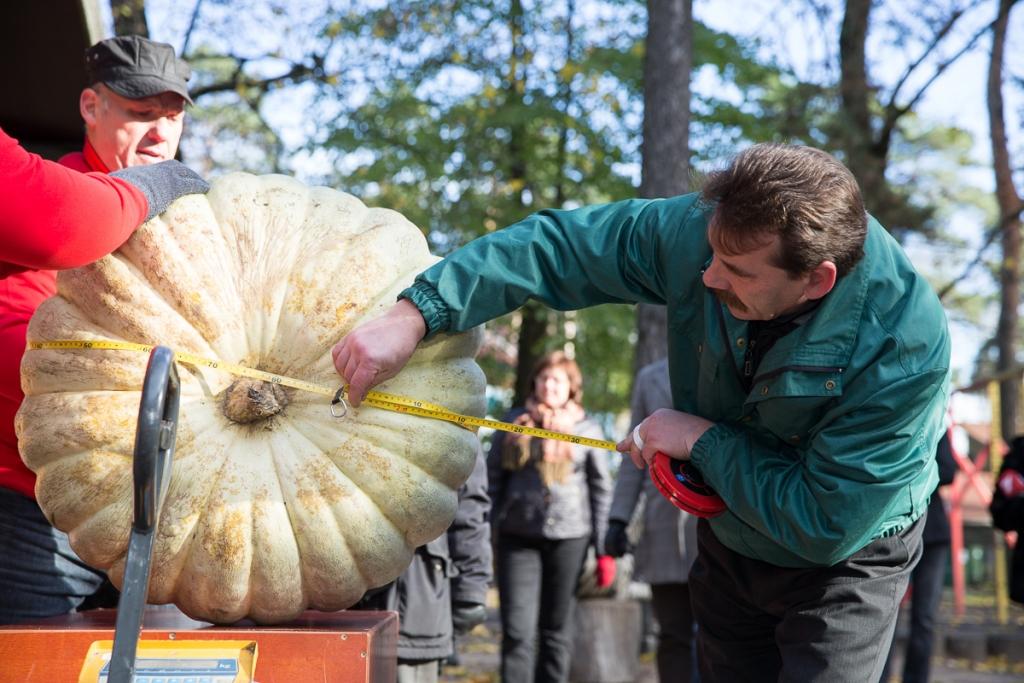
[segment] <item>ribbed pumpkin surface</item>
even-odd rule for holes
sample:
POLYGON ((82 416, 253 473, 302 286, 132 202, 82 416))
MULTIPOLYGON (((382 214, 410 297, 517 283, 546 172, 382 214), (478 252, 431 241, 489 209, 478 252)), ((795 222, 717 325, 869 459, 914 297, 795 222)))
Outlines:
MULTIPOLYGON (((193 618, 223 623, 249 617, 265 624, 289 620, 307 607, 332 611, 352 605, 367 589, 393 580, 408 564, 413 548, 443 533, 455 515, 457 490, 472 470, 478 442, 474 434, 451 424, 364 407, 333 419, 326 397, 181 364, 182 397, 172 477, 155 544, 149 602, 174 603, 193 618)), ((368 208, 350 195, 324 188, 309 188, 287 177, 233 174, 214 181, 209 195, 184 197, 142 228, 113 256, 58 277, 59 295, 42 304, 29 327, 29 341, 111 339, 154 344, 330 386, 340 385, 330 357, 330 347, 357 323, 383 312, 419 271, 434 262, 420 231, 395 211, 368 208)), ((132 512, 131 461, 146 353, 81 349, 28 351, 21 367, 26 398, 16 420, 22 456, 38 477, 36 497, 51 522, 69 534, 73 548, 89 564, 108 571, 117 586, 122 579, 132 512)), ((474 360, 480 335, 439 336, 421 348, 401 374, 378 388, 432 402, 466 414, 483 414, 484 379, 474 360)))

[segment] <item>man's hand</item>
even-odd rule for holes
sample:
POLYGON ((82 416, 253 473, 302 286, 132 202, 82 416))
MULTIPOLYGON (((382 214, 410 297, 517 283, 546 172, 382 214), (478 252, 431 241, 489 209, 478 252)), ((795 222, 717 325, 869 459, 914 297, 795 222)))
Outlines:
POLYGON ((457 600, 452 604, 452 619, 454 631, 459 635, 467 633, 486 620, 486 609, 484 605, 479 603, 457 600))
POLYGON ((641 468, 652 463, 655 454, 660 451, 671 457, 682 460, 688 460, 694 444, 715 423, 691 414, 668 409, 659 409, 644 420, 624 439, 616 445, 616 449, 621 452, 628 453, 636 466, 641 468))
POLYGON ((358 326, 332 348, 332 356, 336 370, 349 386, 348 396, 353 405, 358 407, 370 388, 398 374, 405 365, 426 333, 426 324, 418 308, 408 300, 402 298, 382 316, 358 326))
POLYGON ((630 551, 630 545, 626 529, 628 524, 622 520, 614 519, 609 520, 603 546, 606 554, 614 558, 618 558, 623 556, 630 551))
POLYGON ((146 198, 148 206, 147 221, 165 210, 175 199, 188 194, 205 194, 209 189, 208 183, 192 170, 175 160, 169 160, 152 165, 135 166, 112 172, 110 175, 132 184, 140 190, 146 198))

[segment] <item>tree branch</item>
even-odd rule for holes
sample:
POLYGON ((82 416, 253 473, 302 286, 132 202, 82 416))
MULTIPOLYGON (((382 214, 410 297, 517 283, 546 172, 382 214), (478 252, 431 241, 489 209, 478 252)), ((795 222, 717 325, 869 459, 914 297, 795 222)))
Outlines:
MULTIPOLYGON (((933 42, 921 57, 912 65, 906 71, 898 84, 885 108, 885 115, 883 125, 878 138, 881 143, 887 143, 899 119, 913 109, 936 79, 971 48, 979 39, 992 28, 992 22, 980 29, 951 57, 938 64, 934 72, 909 100, 903 105, 897 106, 895 102, 897 93, 912 72, 950 29, 952 23, 947 23, 940 31, 933 42)), ((955 20, 951 17, 950 22, 955 20)))
POLYGON ((180 54, 183 55, 187 54, 188 49, 191 37, 196 26, 202 4, 202 0, 197 0, 192 12, 189 25, 184 37, 180 54))
POLYGON ((897 108, 900 116, 913 108, 933 82, 947 69, 968 51, 972 48, 977 41, 991 29, 992 22, 978 30, 964 46, 952 56, 938 65, 935 72, 931 76, 912 97, 907 104, 897 108))
POLYGON ((997 238, 1009 223, 1019 218, 1024 211, 1024 203, 1021 203, 1015 211, 1011 211, 1003 215, 997 223, 986 231, 984 241, 977 251, 973 259, 966 265, 959 275, 936 292, 941 302, 954 288, 958 284, 963 281, 978 264, 982 261, 984 252, 997 238))
POLYGON ((315 65, 311 66, 299 63, 293 63, 289 71, 281 75, 259 79, 247 77, 243 72, 243 68, 246 62, 246 58, 228 56, 237 61, 237 67, 232 76, 226 80, 199 87, 189 91, 194 100, 205 95, 219 92, 236 91, 242 88, 254 88, 265 93, 274 87, 287 82, 298 83, 314 79, 324 79, 328 77, 322 70, 322 62, 315 56, 313 57, 315 65))
POLYGON ((963 10, 955 10, 946 21, 942 27, 935 33, 930 43, 923 51, 916 60, 909 64, 894 87, 888 102, 885 107, 887 110, 895 108, 900 91, 915 71, 933 51, 937 48, 939 44, 952 29, 957 20, 963 15, 963 10))

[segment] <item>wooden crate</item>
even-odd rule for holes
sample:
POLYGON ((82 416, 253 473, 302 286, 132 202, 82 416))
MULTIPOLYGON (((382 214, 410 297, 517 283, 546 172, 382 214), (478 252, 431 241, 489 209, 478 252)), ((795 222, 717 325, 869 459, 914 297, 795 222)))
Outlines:
MULTIPOLYGON (((362 611, 326 613, 309 611, 293 622, 272 626, 260 626, 247 621, 225 627, 192 620, 176 609, 165 607, 148 607, 144 616, 141 639, 168 640, 196 639, 213 640, 253 640, 257 642, 258 654, 255 679, 260 683, 302 683, 306 681, 321 683, 392 683, 396 678, 396 655, 398 623, 397 613, 362 611)), ((88 650, 93 641, 113 639, 116 610, 97 610, 26 624, 0 627, 0 680, 24 683, 76 683, 88 650)))

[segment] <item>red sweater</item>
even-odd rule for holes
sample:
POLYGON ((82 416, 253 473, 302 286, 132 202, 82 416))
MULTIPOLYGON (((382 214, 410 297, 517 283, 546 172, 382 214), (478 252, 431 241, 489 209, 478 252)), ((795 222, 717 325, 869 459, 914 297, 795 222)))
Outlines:
POLYGON ((0 486, 34 498, 35 477, 19 457, 13 419, 23 397, 20 382, 20 362, 25 350, 27 323, 41 302, 56 293, 55 270, 82 266, 116 250, 145 218, 149 206, 143 194, 130 184, 110 176, 88 141, 82 153, 67 154, 58 164, 29 153, 0 128, 0 312, 0 486))

